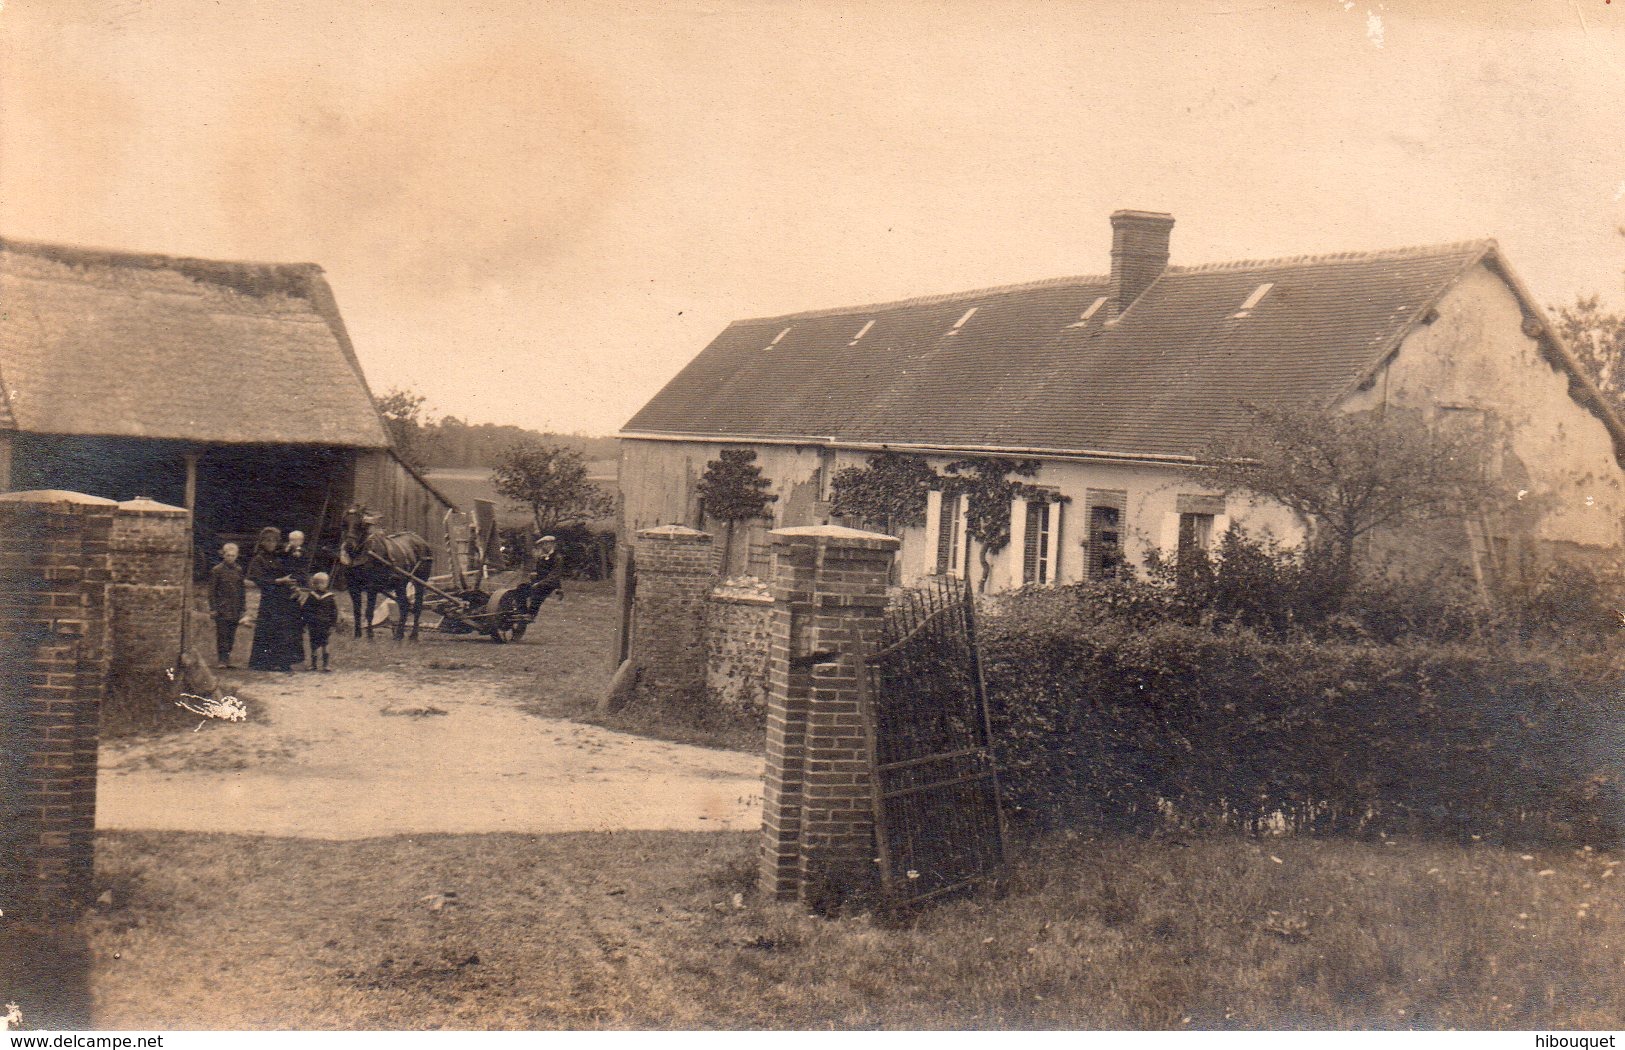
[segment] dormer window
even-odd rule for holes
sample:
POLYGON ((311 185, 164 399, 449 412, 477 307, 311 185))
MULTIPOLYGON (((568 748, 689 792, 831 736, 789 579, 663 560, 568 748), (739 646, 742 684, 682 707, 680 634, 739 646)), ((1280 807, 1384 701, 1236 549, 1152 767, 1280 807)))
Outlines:
POLYGON ((770 349, 778 344, 792 328, 788 325, 778 333, 765 349, 770 349))
POLYGON ((1067 327, 1082 327, 1103 307, 1108 298, 1103 296, 1095 299, 1083 312, 1077 321, 1067 327))
POLYGON ((854 346, 868 333, 876 322, 872 319, 865 323, 857 333, 853 337, 848 345, 854 346))
POLYGON ((1237 312, 1231 315, 1233 319, 1246 318, 1259 304, 1274 287, 1274 282, 1266 282, 1256 287, 1241 305, 1237 312))
POLYGON ((948 334, 953 334, 961 329, 977 311, 978 307, 971 307, 964 312, 954 324, 948 334))

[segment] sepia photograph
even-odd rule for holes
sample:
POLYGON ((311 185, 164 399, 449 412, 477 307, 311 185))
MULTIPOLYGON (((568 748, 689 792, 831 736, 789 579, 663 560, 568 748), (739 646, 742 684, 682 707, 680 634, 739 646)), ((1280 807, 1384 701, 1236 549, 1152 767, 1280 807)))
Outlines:
POLYGON ((1212 1043, 1220 1032, 1500 1033, 1525 1046, 1611 1046, 1625 1025, 1625 1, 1601 0, 669 0, 0 0, 0 1029, 19 1048, 36 1032, 128 1032, 154 1047, 183 1032, 1122 1032, 1212 1043))

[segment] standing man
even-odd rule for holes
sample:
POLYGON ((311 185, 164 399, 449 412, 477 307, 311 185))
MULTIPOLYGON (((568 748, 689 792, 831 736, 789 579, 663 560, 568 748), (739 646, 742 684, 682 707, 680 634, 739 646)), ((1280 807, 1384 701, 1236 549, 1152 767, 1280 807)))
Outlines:
POLYGON ((528 624, 536 619, 543 602, 550 596, 556 593, 563 599, 562 584, 565 565, 562 556, 557 552, 555 537, 546 534, 537 541, 534 552, 534 561, 529 580, 520 586, 519 604, 527 619, 514 627, 513 635, 516 640, 522 637, 528 624))
POLYGON ((215 621, 216 631, 218 667, 231 668, 230 659, 235 642, 236 631, 245 611, 245 588, 243 567, 238 563, 239 549, 236 544, 227 542, 221 548, 221 561, 211 569, 208 602, 211 618, 215 621))

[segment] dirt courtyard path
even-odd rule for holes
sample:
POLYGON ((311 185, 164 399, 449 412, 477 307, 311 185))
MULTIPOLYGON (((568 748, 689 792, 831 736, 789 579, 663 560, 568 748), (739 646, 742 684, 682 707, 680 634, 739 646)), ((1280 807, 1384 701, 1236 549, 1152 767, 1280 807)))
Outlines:
POLYGON ((244 679, 241 693, 262 715, 247 723, 206 722, 198 732, 103 744, 97 806, 98 829, 245 833, 323 839, 354 839, 394 834, 635 830, 750 830, 760 825, 761 757, 658 741, 522 712, 491 679, 355 670, 329 673, 257 674, 244 679))

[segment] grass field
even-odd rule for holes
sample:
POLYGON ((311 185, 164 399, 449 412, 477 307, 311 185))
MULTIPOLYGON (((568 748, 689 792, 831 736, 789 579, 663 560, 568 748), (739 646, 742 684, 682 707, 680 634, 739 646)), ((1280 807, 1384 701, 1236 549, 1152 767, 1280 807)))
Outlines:
POLYGON ((753 895, 754 834, 651 834, 387 838, 343 843, 128 832, 101 836, 97 877, 113 901, 89 917, 96 1024, 115 1028, 1470 1028, 1619 1028, 1625 1021, 1625 930, 1612 857, 1566 850, 1524 855, 1493 847, 1313 840, 1059 840, 1025 855, 1001 892, 949 903, 907 925, 885 926, 864 915, 823 921, 753 895))
MULTIPOLYGON (((526 511, 513 509, 510 502, 498 494, 491 482, 491 470, 487 468, 431 468, 423 472, 433 485, 466 512, 472 510, 474 499, 489 499, 496 504, 499 525, 503 527, 524 527, 532 520, 526 511)), ((594 460, 587 464, 590 479, 611 492, 615 489, 618 464, 616 460, 594 460)), ((610 527, 613 523, 600 523, 595 527, 610 527)))

